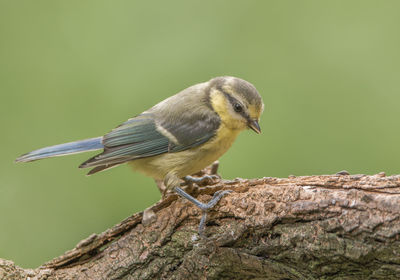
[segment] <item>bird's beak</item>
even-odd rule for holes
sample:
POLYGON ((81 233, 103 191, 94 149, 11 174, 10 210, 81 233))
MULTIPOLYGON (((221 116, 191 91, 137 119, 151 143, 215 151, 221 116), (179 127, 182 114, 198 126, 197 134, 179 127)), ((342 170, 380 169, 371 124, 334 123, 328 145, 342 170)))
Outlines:
POLYGON ((261 133, 261 129, 257 120, 249 120, 248 123, 248 127, 250 128, 258 134, 260 134, 261 133))

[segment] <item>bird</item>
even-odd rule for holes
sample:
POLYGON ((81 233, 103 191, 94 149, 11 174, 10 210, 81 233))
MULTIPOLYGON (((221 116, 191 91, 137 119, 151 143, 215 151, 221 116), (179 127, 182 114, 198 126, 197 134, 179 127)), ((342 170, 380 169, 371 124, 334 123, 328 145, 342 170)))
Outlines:
POLYGON ((215 206, 224 195, 229 194, 230 190, 216 191, 209 202, 203 203, 184 191, 180 186, 183 178, 186 182, 200 183, 210 178, 207 175, 199 178, 189 176, 198 172, 220 158, 231 146, 241 131, 251 129, 257 133, 261 133, 259 121, 264 109, 264 104, 261 96, 253 84, 247 81, 236 77, 228 76, 221 76, 189 87, 166 99, 140 114, 126 121, 103 136, 56 145, 43 148, 24 154, 17 158, 15 162, 28 162, 48 158, 102 149, 103 151, 82 163, 78 168, 92 168, 86 175, 91 175, 127 163, 134 169, 164 183, 166 192, 174 192, 193 203, 202 210, 203 215, 201 219, 198 232, 202 237, 204 233, 207 211, 215 206))

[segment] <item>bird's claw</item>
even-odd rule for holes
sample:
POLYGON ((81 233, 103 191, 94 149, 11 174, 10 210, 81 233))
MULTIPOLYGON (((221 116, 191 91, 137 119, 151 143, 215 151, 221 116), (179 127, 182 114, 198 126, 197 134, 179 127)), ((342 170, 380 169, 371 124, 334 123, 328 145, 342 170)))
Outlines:
POLYGON ((204 175, 201 177, 184 176, 184 181, 187 183, 194 183, 198 185, 208 185, 216 183, 221 178, 217 175, 204 175))

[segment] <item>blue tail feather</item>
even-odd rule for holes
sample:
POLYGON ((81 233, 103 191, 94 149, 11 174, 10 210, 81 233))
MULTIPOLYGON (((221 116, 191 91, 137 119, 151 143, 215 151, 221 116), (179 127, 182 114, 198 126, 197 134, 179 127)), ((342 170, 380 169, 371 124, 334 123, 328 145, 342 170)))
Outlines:
POLYGON ((19 157, 14 161, 19 162, 27 162, 46 158, 71 154, 84 152, 94 150, 102 149, 103 147, 102 140, 102 136, 94 138, 72 142, 47 147, 36 150, 23 155, 19 157))

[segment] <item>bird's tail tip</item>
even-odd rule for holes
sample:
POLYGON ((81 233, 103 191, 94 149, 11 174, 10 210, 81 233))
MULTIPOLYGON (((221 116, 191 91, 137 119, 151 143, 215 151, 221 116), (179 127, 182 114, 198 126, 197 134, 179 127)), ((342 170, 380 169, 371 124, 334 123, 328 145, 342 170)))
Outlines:
POLYGON ((41 159, 78 153, 94 150, 102 149, 103 147, 102 140, 102 136, 94 138, 72 142, 47 147, 32 151, 33 152, 26 153, 16 158, 14 162, 16 163, 21 162, 29 162, 41 159))
POLYGON ((33 160, 29 160, 29 153, 25 153, 27 154, 24 154, 18 157, 14 160, 14 163, 24 162, 28 162, 33 160))

